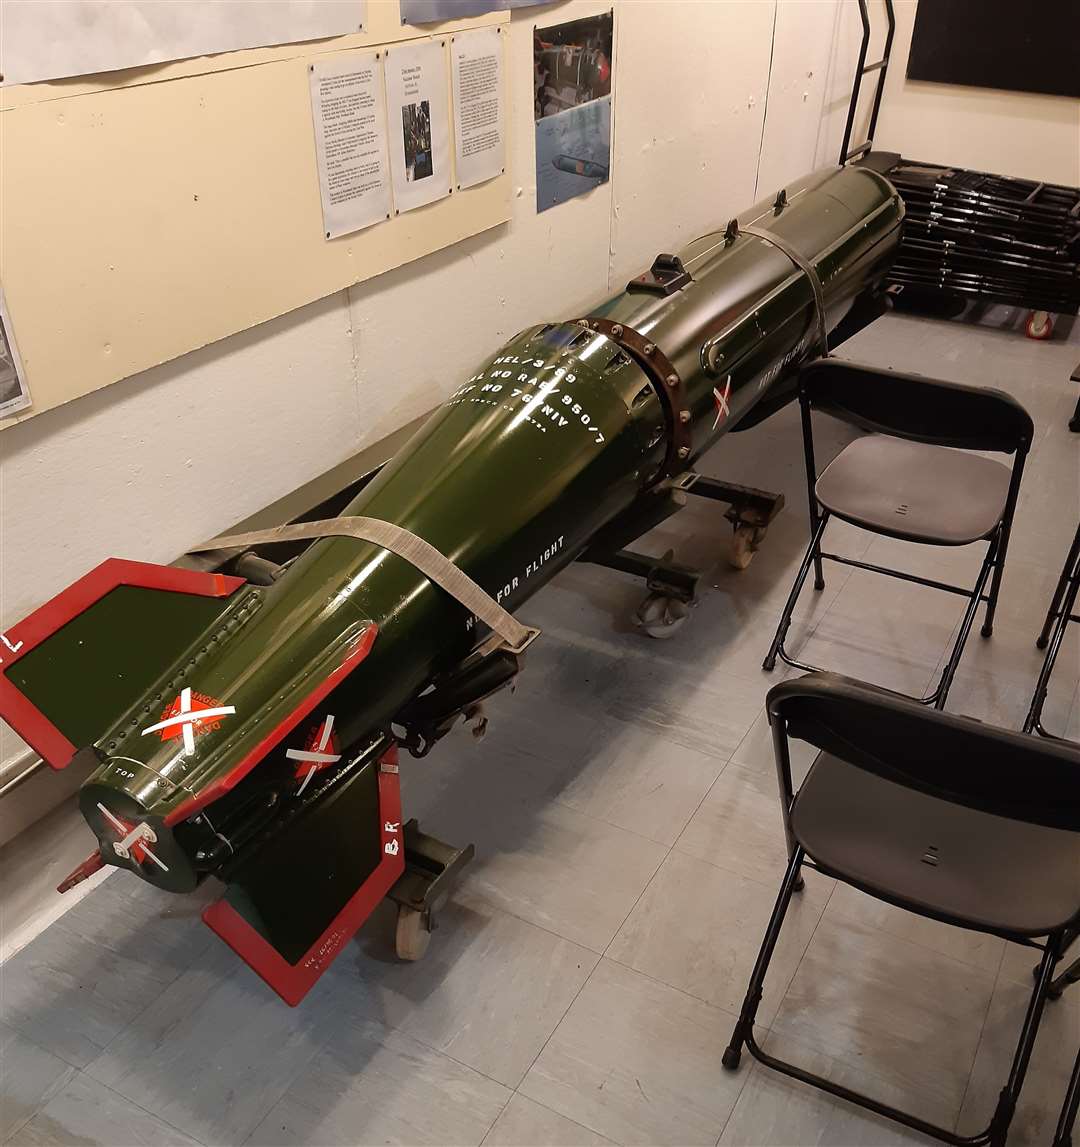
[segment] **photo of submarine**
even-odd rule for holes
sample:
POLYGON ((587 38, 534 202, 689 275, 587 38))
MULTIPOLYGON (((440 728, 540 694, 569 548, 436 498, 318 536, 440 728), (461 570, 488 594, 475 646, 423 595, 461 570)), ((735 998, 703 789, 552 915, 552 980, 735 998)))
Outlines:
MULTIPOLYGON (((187 569, 110 558, 2 635, 0 716, 54 768, 92 764, 78 799, 100 847, 60 886, 68 889, 108 863, 176 894, 192 891, 211 875, 224 883, 224 896, 204 912, 205 922, 290 1004, 298 1003, 384 896, 399 903, 398 954, 415 959, 428 942, 431 907, 471 852, 448 848, 402 820, 398 747, 423 756, 457 720, 477 719, 482 699, 513 682, 535 633, 513 616, 552 576, 583 555, 614 552, 678 509, 699 457, 727 433, 765 418, 792 398, 797 367, 879 310, 881 285, 898 246, 904 205, 887 179, 867 167, 852 166, 810 174, 644 272, 591 312, 523 330, 460 385, 336 518, 268 535, 210 539, 187 569), (266 547, 291 539, 304 547, 284 564, 265 558, 266 547)), ((656 637, 677 626, 680 611, 659 598, 642 614, 642 627, 656 637)), ((736 521, 736 555, 747 561, 767 522, 736 521)))

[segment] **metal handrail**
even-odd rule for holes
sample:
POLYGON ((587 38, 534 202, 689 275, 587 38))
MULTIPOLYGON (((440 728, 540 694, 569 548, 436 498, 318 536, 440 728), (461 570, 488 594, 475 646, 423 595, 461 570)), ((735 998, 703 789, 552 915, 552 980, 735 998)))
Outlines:
POLYGON ((895 32, 895 14, 892 0, 885 0, 888 28, 882 58, 867 66, 866 59, 870 37, 870 23, 867 0, 858 0, 863 32, 839 161, 841 167, 851 159, 859 157, 871 149, 885 83, 885 79, 895 32), (857 110, 863 76, 874 71, 878 71, 877 83, 868 128, 867 139, 856 147, 850 148, 851 135, 857 110))

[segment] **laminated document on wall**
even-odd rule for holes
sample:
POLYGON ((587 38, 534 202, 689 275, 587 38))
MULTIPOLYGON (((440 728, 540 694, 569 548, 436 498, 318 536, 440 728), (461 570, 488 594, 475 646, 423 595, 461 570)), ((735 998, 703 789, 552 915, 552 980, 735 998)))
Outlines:
POLYGON ((381 70, 381 52, 359 52, 314 62, 309 67, 313 124, 325 239, 354 232, 390 217, 391 208, 381 70))
POLYGON ((367 0, 212 0, 121 0, 3 0, 3 36, 0 42, 0 73, 5 84, 17 84, 95 73, 254 47, 315 40, 364 30, 367 0))
POLYGON ((431 203, 450 194, 450 156, 445 39, 395 45, 386 51, 385 68, 390 163, 395 209, 402 212, 431 203))
POLYGON ((505 167, 505 106, 502 67, 504 38, 500 26, 457 33, 451 37, 451 45, 457 185, 459 189, 471 187, 501 174, 505 167))

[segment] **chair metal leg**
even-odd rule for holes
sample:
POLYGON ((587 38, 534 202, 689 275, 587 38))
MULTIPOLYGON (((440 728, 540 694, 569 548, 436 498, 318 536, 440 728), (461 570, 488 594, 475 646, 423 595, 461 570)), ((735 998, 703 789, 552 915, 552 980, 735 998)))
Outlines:
POLYGON ((970 598, 959 628, 958 634, 936 690, 928 697, 923 699, 925 703, 932 703, 937 710, 943 709, 978 609, 989 572, 994 565, 996 554, 996 542, 992 542, 988 548, 987 554, 975 586, 971 592, 970 598))
POLYGON ((990 544, 994 554, 993 576, 986 611, 980 633, 983 638, 988 638, 992 635, 998 597, 1004 568, 1005 558, 1009 537, 1009 526, 1008 522, 1003 522, 999 529, 996 541, 990 544))
MULTIPOLYGON (((1056 604, 1056 616, 1046 646, 1046 653, 1035 688, 1029 710, 1023 726, 1025 732, 1043 733, 1041 721, 1042 710, 1048 691, 1049 684, 1069 623, 1073 619, 1080 588, 1080 550, 1076 555, 1070 554, 1070 558, 1074 558, 1071 570, 1068 564, 1063 572, 1063 591, 1060 599, 1056 604)), ((1055 597, 1059 596, 1055 589, 1055 597)))
POLYGON ((1051 999, 1058 999, 1067 987, 1080 982, 1080 956, 1070 966, 1053 979, 1048 989, 1048 994, 1051 999))
POLYGON ((1073 1147, 1072 1132, 1080 1106, 1080 1050, 1078 1050, 1070 1080, 1054 1137, 1051 1147, 1073 1147))
POLYGON ((1080 523, 1073 539, 1058 581, 1041 631, 1036 643, 1037 648, 1046 649, 1051 629, 1058 615, 1070 579, 1078 576, 1077 564, 1080 559, 1080 523))
POLYGON ((805 554, 791 591, 785 605, 775 634, 767 655, 763 662, 763 670, 773 671, 778 655, 783 656, 783 643, 790 625, 792 615, 812 563, 816 561, 820 565, 820 543, 830 515, 826 512, 820 518, 805 554))
POLYGON ((751 1040, 757 1010, 761 1000, 763 984, 793 892, 800 879, 800 869, 804 855, 802 847, 797 845, 792 855, 763 941, 756 960, 741 1011, 728 1046, 722 1057, 722 1065, 729 1070, 735 1070, 739 1065, 743 1046, 751 1040))
MULTIPOLYGON (((800 396, 800 403, 806 473, 810 530, 812 538, 818 533, 821 511, 816 496, 816 465, 814 453, 811 407, 805 396, 800 396)), ((814 589, 821 592, 825 586, 820 546, 814 552, 813 562, 815 572, 814 589)))
POLYGON ((1039 966, 1037 982, 1029 1003, 1007 1083, 1000 1093, 998 1103, 988 1129, 990 1147, 1004 1147, 1019 1095, 1024 1081, 1035 1039, 1049 992, 1054 966, 1062 951, 1062 936, 1058 934, 1048 938, 1042 961, 1039 966))

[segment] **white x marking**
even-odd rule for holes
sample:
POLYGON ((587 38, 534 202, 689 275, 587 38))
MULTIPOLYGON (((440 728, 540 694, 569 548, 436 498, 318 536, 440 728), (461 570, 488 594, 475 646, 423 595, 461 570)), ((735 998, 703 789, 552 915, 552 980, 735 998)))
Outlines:
POLYGON ((290 749, 286 751, 286 758, 304 762, 311 762, 312 766, 305 776, 302 784, 295 795, 299 796, 304 790, 321 764, 326 764, 335 762, 341 759, 341 755, 324 752, 329 742, 335 718, 332 714, 327 714, 316 748, 311 750, 290 749))
POLYGON ((729 373, 724 389, 722 393, 718 386, 713 388, 713 396, 716 402, 717 408, 717 414, 713 426, 713 430, 717 429, 721 421, 729 415, 730 411, 729 403, 731 392, 731 376, 729 373))
POLYGON ((206 719, 235 714, 235 706, 222 706, 191 711, 192 690, 189 686, 181 690, 179 712, 175 715, 143 729, 141 735, 146 735, 179 724, 183 726, 182 733, 185 753, 191 753, 194 749, 194 723, 206 719))
POLYGON ((123 836, 120 841, 114 842, 113 846, 115 853, 125 859, 129 858, 131 846, 139 844, 145 854, 149 857, 161 868, 167 872, 169 868, 147 847, 146 840, 156 841, 156 835, 147 823, 142 822, 129 832, 125 824, 100 802, 96 805, 102 813, 123 836))

